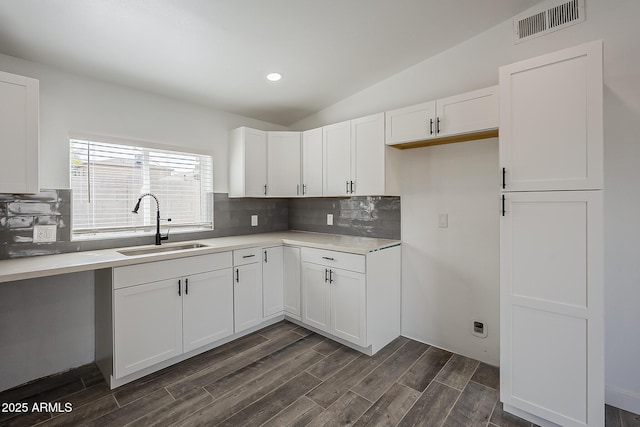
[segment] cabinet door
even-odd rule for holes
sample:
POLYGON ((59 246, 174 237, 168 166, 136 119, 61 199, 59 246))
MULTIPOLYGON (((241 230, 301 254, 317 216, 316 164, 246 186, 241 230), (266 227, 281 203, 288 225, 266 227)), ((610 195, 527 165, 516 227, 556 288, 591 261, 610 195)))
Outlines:
POLYGON ((267 317, 278 314, 282 314, 284 309, 283 266, 283 258, 284 254, 282 246, 263 248, 262 260, 263 298, 263 317, 267 317))
POLYGON ((351 121, 351 149, 353 192, 357 195, 385 195, 385 151, 386 147, 384 141, 384 113, 361 118, 351 121))
POLYGON ((267 184, 267 139, 266 132, 248 128, 246 127, 244 137, 245 181, 245 197, 261 197, 265 196, 265 187, 267 184))
POLYGON ((319 197, 323 195, 323 128, 318 128, 312 130, 306 131, 302 133, 302 170, 303 174, 302 187, 302 196, 319 197))
POLYGON ((437 118, 436 132, 438 137, 476 132, 485 130, 498 128, 499 124, 499 109, 498 86, 486 88, 437 100, 436 102, 437 118))
POLYGON ((292 197, 301 195, 301 139, 300 132, 268 132, 267 159, 267 195, 270 197, 292 197))
POLYGON ((336 124, 323 127, 323 152, 324 162, 323 166, 324 174, 324 196, 343 196, 348 194, 350 190, 351 172, 351 153, 350 120, 336 124))
POLYGON ((326 332, 330 332, 330 289, 328 281, 328 268, 324 266, 306 262, 302 262, 302 322, 326 332))
POLYGON ((284 289, 284 310, 287 314, 299 319, 301 315, 301 267, 300 248, 285 246, 283 250, 284 275, 283 279, 284 289))
POLYGON ((360 346, 365 346, 366 340, 366 307, 365 296, 366 283, 364 274, 338 269, 331 269, 330 274, 331 314, 330 333, 360 346))
POLYGON ((598 41, 509 65, 500 68, 500 139, 499 150, 501 167, 505 168, 505 190, 516 191, 602 189, 603 181, 603 156, 602 43, 598 41))
POLYGON ((602 233, 602 197, 599 191, 565 191, 561 192, 520 192, 506 194, 505 213, 501 220, 500 253, 501 319, 501 398, 508 412, 512 407, 564 426, 604 425, 604 367, 602 233))
POLYGON ((182 354, 182 299, 177 278, 118 289, 114 290, 114 377, 120 378, 178 355, 182 354))
POLYGON ((0 160, 0 193, 39 193, 38 167, 39 131, 39 84, 37 80, 8 73, 0 72, 0 143, 3 151, 2 160, 0 160))
POLYGON ((390 145, 408 142, 425 140, 435 137, 435 127, 436 105, 435 101, 429 102, 386 112, 386 144, 390 145))
POLYGON ((183 291, 183 329, 184 353, 229 336, 233 334, 233 299, 232 268, 193 275, 182 279, 183 291))
POLYGON ((236 333, 240 332, 258 324, 262 321, 262 263, 254 263, 241 266, 235 268, 233 281, 234 285, 234 329, 236 333))

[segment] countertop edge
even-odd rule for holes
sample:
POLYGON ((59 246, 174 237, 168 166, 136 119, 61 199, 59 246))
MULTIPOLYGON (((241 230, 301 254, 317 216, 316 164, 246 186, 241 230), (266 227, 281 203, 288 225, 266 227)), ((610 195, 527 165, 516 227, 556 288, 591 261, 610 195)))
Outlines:
POLYGON ((108 249, 2 260, 0 260, 0 283, 30 279, 131 265, 210 254, 260 246, 264 247, 282 245, 316 248, 365 255, 370 252, 377 251, 400 245, 402 241, 390 239, 379 239, 363 237, 293 231, 288 232, 266 233, 206 239, 197 239, 189 242, 206 244, 206 247, 170 252, 130 256, 122 255, 118 251, 143 248, 148 246, 108 249), (9 265, 13 271, 2 272, 9 265), (345 242, 336 243, 337 239, 345 242))

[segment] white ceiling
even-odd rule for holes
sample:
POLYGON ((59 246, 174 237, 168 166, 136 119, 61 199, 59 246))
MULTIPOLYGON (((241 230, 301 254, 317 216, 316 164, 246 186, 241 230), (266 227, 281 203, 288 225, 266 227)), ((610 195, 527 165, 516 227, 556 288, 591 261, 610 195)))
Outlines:
POLYGON ((519 13, 541 0, 56 0, 0 0, 0 53, 55 66, 77 73, 283 125, 289 125, 406 68, 455 45, 519 13), (264 76, 271 71, 281 72, 285 77, 277 83, 267 81, 264 76))

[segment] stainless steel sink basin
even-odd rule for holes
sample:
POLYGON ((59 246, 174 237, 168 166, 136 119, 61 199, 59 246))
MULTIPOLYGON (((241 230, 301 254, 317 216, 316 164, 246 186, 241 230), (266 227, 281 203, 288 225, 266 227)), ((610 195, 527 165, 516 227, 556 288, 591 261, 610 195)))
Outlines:
POLYGON ((116 251, 119 253, 126 256, 134 256, 150 254, 169 252, 180 251, 201 248, 209 246, 199 243, 187 243, 183 244, 173 244, 158 246, 139 248, 128 249, 116 251))

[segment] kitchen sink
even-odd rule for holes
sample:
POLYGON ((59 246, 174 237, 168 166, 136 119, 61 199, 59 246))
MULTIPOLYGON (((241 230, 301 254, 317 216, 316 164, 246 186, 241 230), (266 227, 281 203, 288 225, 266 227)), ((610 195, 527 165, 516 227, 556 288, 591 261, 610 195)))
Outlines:
POLYGON ((179 251, 208 247, 207 245, 199 243, 187 243, 183 244, 177 244, 157 246, 149 247, 128 249, 116 251, 119 253, 126 256, 134 256, 159 253, 179 251))

